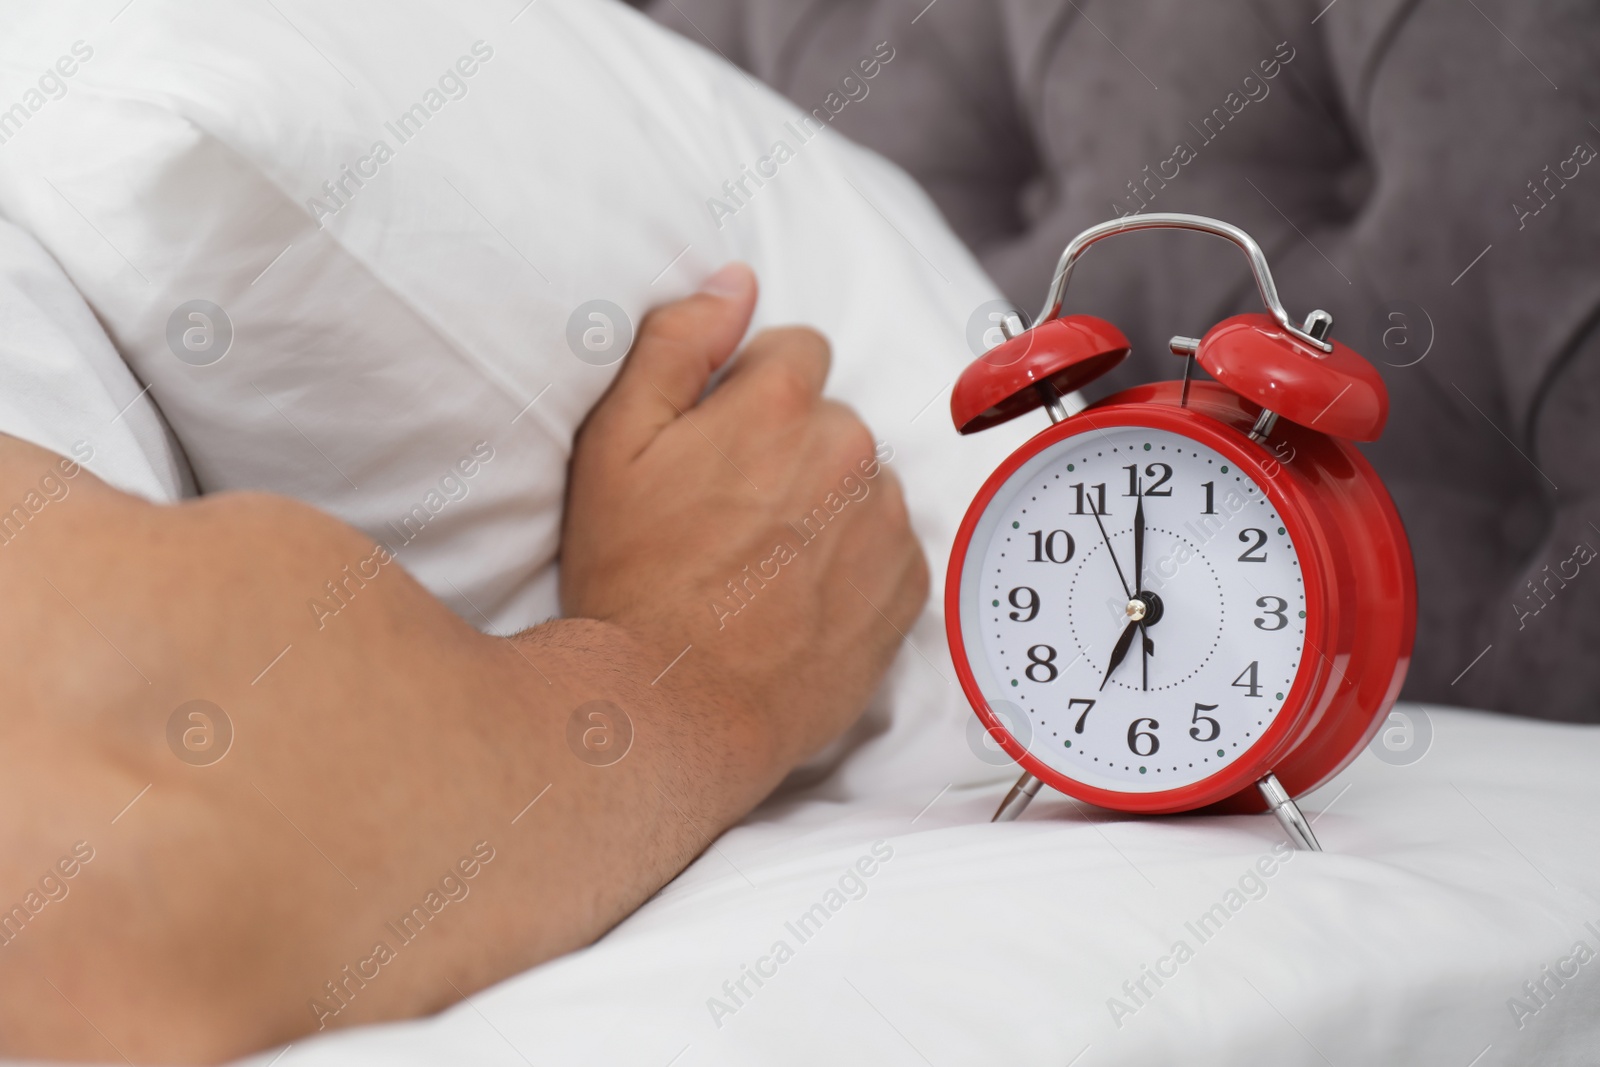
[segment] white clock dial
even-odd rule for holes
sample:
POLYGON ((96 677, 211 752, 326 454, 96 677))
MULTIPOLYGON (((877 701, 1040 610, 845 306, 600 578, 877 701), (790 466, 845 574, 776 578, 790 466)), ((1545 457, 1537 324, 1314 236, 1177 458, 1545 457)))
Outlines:
POLYGON ((960 630, 978 688, 1033 756, 1068 778, 1100 788, 1125 792, 1155 792, 1189 785, 1219 772, 1258 742, 1283 707, 1304 656, 1307 598, 1298 554, 1283 521, 1251 471, 1184 435, 1137 426, 1083 432, 1050 446, 1018 469, 995 494, 974 531, 962 569, 960 630), (1135 573, 1137 513, 1143 505, 1142 576, 1135 573))

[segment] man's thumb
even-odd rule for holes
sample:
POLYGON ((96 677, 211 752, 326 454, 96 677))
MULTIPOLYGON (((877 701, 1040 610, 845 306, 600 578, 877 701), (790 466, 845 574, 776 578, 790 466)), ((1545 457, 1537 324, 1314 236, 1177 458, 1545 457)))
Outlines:
POLYGON ((653 310, 643 321, 637 338, 615 382, 591 415, 591 429, 613 445, 624 445, 628 456, 638 455, 663 428, 697 403, 713 373, 732 355, 749 326, 758 295, 755 274, 743 263, 731 262, 707 279, 696 294, 653 310))

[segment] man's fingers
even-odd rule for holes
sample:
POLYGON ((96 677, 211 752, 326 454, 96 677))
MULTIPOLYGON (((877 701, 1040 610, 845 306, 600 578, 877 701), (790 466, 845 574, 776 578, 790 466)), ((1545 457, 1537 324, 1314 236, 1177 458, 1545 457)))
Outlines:
POLYGON ((724 381, 730 384, 745 375, 759 371, 772 362, 788 362, 814 394, 820 394, 831 366, 831 347, 825 336, 810 327, 800 326, 784 326, 764 330, 751 339, 739 359, 730 369, 724 381))
POLYGON ((763 331, 751 340, 716 390, 703 404, 707 414, 714 418, 718 411, 763 411, 773 418, 785 419, 809 412, 819 400, 831 363, 831 351, 828 341, 817 331, 804 327, 782 327, 763 331))
POLYGON ((710 277, 694 295, 654 310, 642 322, 638 336, 614 384, 592 412, 586 432, 598 433, 609 445, 632 457, 643 451, 663 428, 697 403, 712 373, 731 356, 750 323, 757 297, 757 280, 748 266, 737 262, 728 264, 710 277))

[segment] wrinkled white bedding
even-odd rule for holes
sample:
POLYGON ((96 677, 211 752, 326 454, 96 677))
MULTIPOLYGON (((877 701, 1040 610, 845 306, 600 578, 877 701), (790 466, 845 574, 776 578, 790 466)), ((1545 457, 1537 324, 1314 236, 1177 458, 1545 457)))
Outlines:
POLYGON ((1002 785, 947 789, 937 780, 846 805, 802 795, 771 803, 723 837, 686 872, 596 946, 503 983, 436 1017, 294 1044, 278 1064, 611 1064, 655 1067, 721 1064, 1148 1065, 1593 1064, 1600 1042, 1600 802, 1600 731, 1429 708, 1433 738, 1425 757, 1403 767, 1367 755, 1304 804, 1327 852, 1290 854, 1270 816, 1122 819, 1045 794, 1016 824, 988 824, 1002 785))

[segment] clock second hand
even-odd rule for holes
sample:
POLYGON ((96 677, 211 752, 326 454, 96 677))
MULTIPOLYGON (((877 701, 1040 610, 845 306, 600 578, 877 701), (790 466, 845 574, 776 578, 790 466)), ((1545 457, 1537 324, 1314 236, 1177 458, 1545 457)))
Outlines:
POLYGON ((1105 530, 1100 514, 1095 508, 1091 499, 1090 504, 1090 511, 1095 519, 1099 530, 1118 575, 1126 596, 1130 601, 1133 597, 1133 593, 1130 589, 1105 530))

